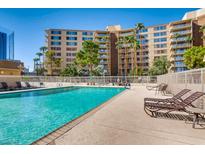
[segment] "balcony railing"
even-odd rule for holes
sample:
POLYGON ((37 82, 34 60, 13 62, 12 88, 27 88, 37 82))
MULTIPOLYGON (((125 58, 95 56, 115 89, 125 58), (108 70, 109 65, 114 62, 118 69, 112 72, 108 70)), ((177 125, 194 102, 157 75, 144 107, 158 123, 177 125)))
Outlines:
POLYGON ((172 26, 172 29, 179 29, 187 27, 190 27, 192 25, 190 24, 179 24, 181 25, 172 26))
POLYGON ((186 48, 191 46, 191 44, 189 43, 185 43, 181 44, 175 44, 170 47, 172 48, 186 48))
POLYGON ((184 30, 186 31, 173 32, 172 31, 171 36, 174 36, 176 34, 183 35, 191 33, 191 30, 184 30))

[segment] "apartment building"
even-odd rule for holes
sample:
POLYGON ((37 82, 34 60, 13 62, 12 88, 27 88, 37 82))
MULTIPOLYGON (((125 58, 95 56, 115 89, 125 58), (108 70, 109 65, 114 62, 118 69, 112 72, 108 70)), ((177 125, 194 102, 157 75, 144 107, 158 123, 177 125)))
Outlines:
POLYGON ((136 68, 142 70, 146 74, 151 66, 153 65, 154 60, 160 57, 166 57, 171 63, 170 72, 178 72, 182 71, 187 70, 183 62, 183 55, 185 51, 193 46, 205 45, 205 43, 201 38, 203 35, 199 30, 201 26, 205 25, 205 9, 201 9, 196 11, 190 12, 185 14, 182 20, 168 23, 145 27, 145 28, 137 32, 134 28, 126 29, 122 29, 120 25, 107 26, 105 30, 97 30, 93 31, 79 30, 53 29, 46 30, 47 35, 47 39, 48 49, 56 51, 56 57, 62 58, 63 62, 61 68, 63 68, 72 63, 75 58, 76 53, 82 48, 82 42, 85 40, 92 40, 99 44, 99 54, 100 64, 104 70, 104 75, 129 75, 130 71, 136 68), (138 40, 140 44, 140 48, 135 51, 134 47, 130 47, 129 43, 123 42, 119 47, 119 41, 123 38, 129 36, 134 36, 138 40))
POLYGON ((167 39, 168 33, 168 25, 166 24, 160 24, 162 25, 158 25, 146 27, 142 30, 137 32, 137 39, 141 45, 141 48, 137 50, 137 60, 138 66, 140 69, 141 67, 143 71, 146 72, 148 71, 149 67, 153 65, 153 61, 158 58, 163 56, 166 57, 167 57, 168 49, 168 37, 167 39), (141 50, 141 54, 140 56, 140 52, 141 50))
POLYGON ((53 72, 53 73, 57 75, 59 73, 59 69, 64 68, 68 65, 72 63, 73 63, 74 60, 77 52, 82 48, 82 42, 86 40, 93 40, 94 38, 94 31, 86 30, 78 30, 60 29, 49 29, 47 30, 46 31, 46 41, 48 49, 48 50, 52 50, 55 51, 55 57, 57 58, 61 58, 62 60, 61 66, 62 67, 54 69, 57 71, 53 72))

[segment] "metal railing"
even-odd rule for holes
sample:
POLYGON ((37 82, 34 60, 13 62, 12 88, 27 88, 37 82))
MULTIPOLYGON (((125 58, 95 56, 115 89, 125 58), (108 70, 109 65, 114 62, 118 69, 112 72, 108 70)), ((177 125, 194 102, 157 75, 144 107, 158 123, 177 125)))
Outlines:
POLYGON ((205 82, 205 68, 201 68, 203 69, 197 69, 185 71, 183 72, 173 73, 157 76, 157 80, 158 84, 163 83, 167 83, 168 85, 168 89, 172 92, 174 93, 177 92, 182 89, 186 88, 190 89, 194 91, 201 91, 205 92, 204 86, 205 82))
POLYGON ((11 82, 21 81, 23 82, 27 81, 28 82, 59 82, 78 83, 86 83, 93 82, 101 84, 115 83, 119 82, 123 82, 138 83, 157 83, 157 77, 155 76, 96 76, 78 77, 70 77, 52 76, 0 76, 0 81, 11 82))

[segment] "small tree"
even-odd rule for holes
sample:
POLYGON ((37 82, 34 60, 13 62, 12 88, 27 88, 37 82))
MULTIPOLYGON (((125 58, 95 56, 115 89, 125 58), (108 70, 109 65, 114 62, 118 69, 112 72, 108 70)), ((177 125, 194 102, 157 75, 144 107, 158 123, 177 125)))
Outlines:
POLYGON ((149 75, 160 75, 168 73, 168 70, 170 66, 170 62, 167 61, 167 58, 163 57, 159 57, 161 58, 156 58, 158 59, 154 60, 153 66, 149 69, 149 75))
POLYGON ((93 71, 99 64, 99 52, 98 54, 99 49, 99 45, 95 43, 92 41, 84 41, 82 44, 83 47, 82 48, 77 54, 76 56, 75 63, 80 69, 84 69, 87 68, 89 72, 89 75, 93 75, 93 71))
POLYGON ((199 47, 195 46, 191 48, 186 50, 183 57, 184 57, 184 62, 187 68, 191 69, 195 69, 205 67, 205 62, 204 64, 203 59, 205 55, 205 48, 200 46, 199 47))
POLYGON ((55 52, 51 50, 50 51, 46 51, 45 56, 46 54, 46 67, 48 72, 50 72, 50 75, 54 75, 53 74, 54 67, 60 67, 60 65, 62 61, 60 58, 55 58, 55 52))
POLYGON ((60 75, 63 76, 77 76, 78 75, 78 71, 76 65, 75 64, 71 64, 69 65, 65 68, 65 69, 61 71, 60 75))

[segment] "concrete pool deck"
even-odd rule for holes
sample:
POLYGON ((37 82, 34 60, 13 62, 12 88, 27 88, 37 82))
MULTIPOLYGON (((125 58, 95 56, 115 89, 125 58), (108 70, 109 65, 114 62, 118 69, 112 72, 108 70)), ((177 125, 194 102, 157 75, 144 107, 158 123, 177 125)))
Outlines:
POLYGON ((87 117, 61 136, 54 140, 51 144, 65 145, 66 144, 112 144, 110 145, 117 144, 205 144, 205 128, 197 129, 192 129, 192 125, 184 122, 186 121, 175 120, 156 118, 152 118, 145 114, 143 107, 143 101, 144 97, 155 97, 155 92, 146 90, 145 86, 136 86, 129 90, 127 90, 118 96, 113 99, 108 103, 91 115, 87 117))

